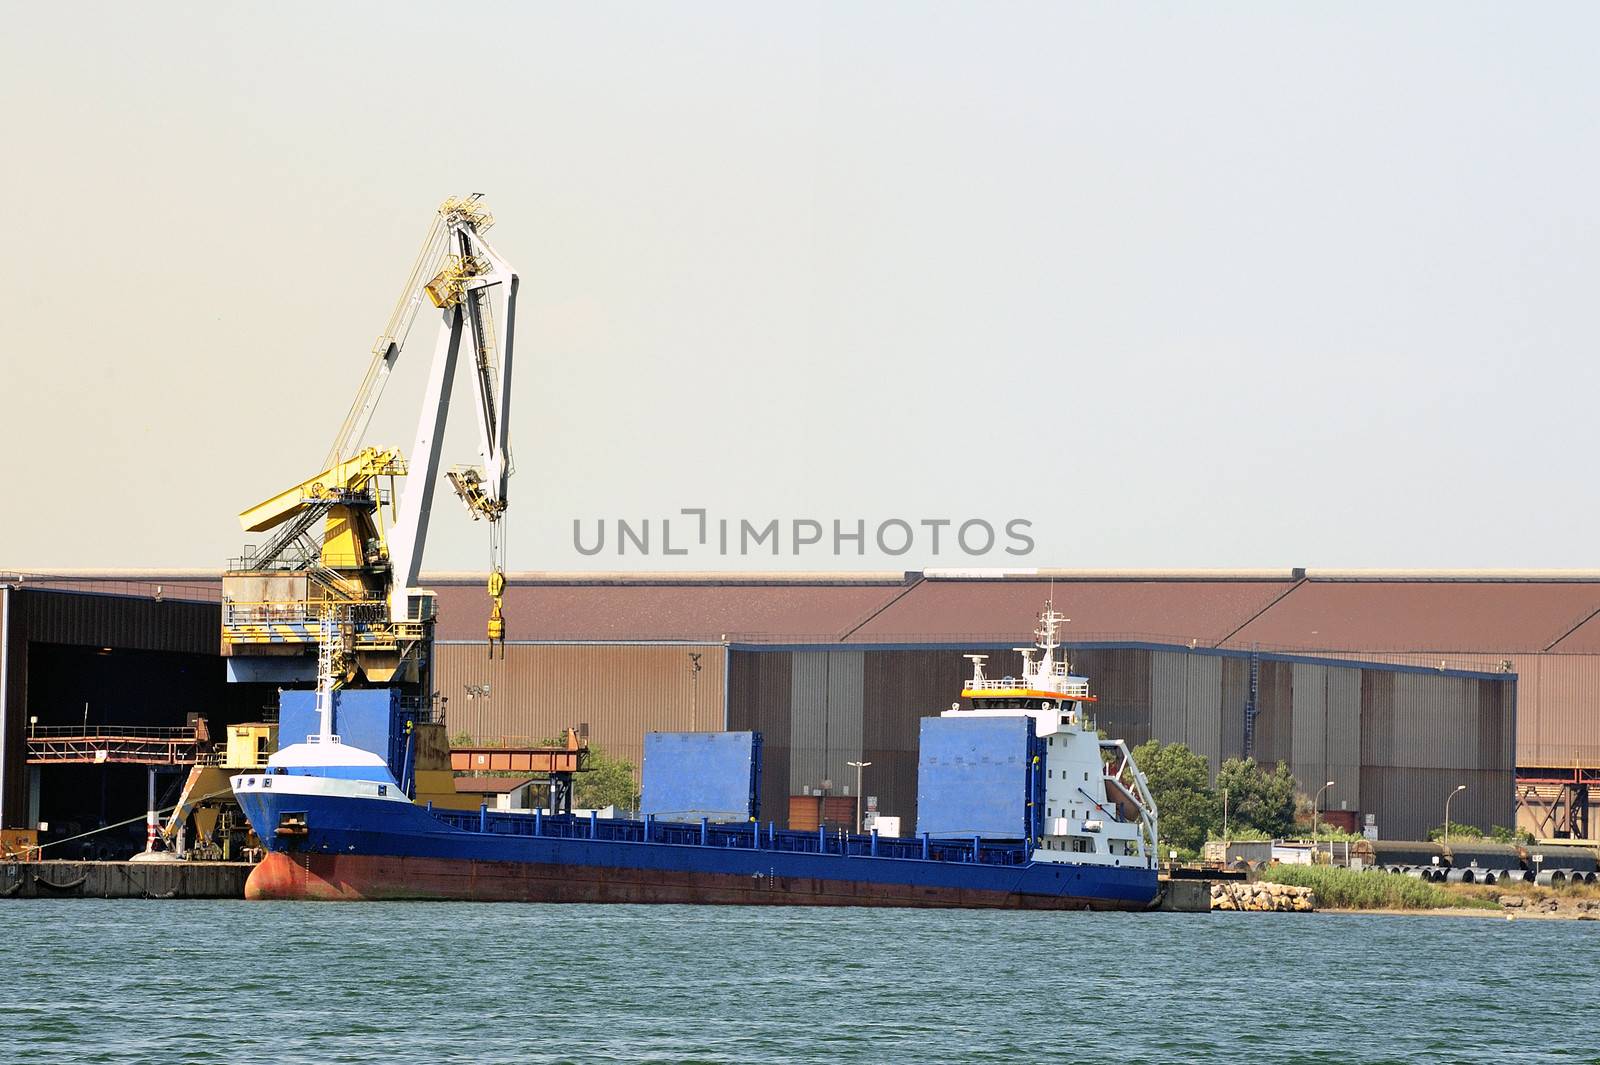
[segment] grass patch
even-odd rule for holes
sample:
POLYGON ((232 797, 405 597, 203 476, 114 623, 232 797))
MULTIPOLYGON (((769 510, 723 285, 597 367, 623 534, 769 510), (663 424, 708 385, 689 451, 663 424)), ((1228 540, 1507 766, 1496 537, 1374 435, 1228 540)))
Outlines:
POLYGON ((1443 886, 1400 874, 1322 866, 1279 865, 1266 868, 1259 874, 1262 880, 1313 889, 1319 907, 1346 909, 1429 909, 1455 907, 1496 908, 1497 904, 1491 900, 1449 890, 1443 886))

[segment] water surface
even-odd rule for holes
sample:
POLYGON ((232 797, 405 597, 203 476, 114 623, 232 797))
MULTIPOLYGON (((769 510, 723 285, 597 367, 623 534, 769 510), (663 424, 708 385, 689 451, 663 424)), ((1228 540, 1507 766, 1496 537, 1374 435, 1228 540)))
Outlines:
POLYGON ((67 900, 0 901, 0 1060, 25 1062, 368 1063, 672 1062, 1395 1061, 1600 1061, 1600 923, 1337 915, 1008 913, 905 910, 392 903, 349 904, 67 900))

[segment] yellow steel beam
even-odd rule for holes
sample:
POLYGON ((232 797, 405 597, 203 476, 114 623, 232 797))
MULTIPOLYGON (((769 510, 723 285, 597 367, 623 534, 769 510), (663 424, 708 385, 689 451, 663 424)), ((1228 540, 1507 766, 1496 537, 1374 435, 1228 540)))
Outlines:
POLYGON ((241 513, 240 522, 245 531, 258 532, 270 529, 286 520, 307 503, 323 497, 330 489, 359 490, 373 477, 405 473, 404 464, 398 449, 381 449, 369 447, 350 459, 337 464, 241 513))

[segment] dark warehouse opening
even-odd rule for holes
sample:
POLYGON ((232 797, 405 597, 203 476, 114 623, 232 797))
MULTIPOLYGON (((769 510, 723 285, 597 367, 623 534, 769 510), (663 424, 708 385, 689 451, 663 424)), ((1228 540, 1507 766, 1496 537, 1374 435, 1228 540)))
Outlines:
MULTIPOLYGON (((224 743, 227 725, 275 715, 276 691, 272 686, 227 684, 224 662, 219 656, 40 643, 29 644, 27 660, 27 729, 30 735, 73 733, 94 735, 126 729, 147 731, 183 728, 204 719, 204 731, 218 744, 224 743)), ((42 844, 57 844, 45 852, 55 858, 123 859, 144 848, 149 766, 92 761, 87 764, 32 764, 28 765, 30 819, 50 826, 39 834, 42 844), (77 840, 73 837, 125 821, 132 823, 77 840)), ((188 766, 157 766, 156 771, 157 806, 166 807, 176 799, 188 766)))

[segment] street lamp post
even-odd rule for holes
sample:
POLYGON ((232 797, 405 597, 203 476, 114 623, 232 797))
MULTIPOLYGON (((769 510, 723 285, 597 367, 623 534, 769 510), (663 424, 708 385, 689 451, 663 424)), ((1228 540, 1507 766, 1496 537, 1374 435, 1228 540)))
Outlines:
POLYGON ((1466 785, 1462 784, 1452 791, 1447 797, 1445 805, 1445 814, 1444 821, 1443 842, 1448 843, 1450 823, 1449 812, 1450 801, 1460 792, 1466 790, 1466 785))
POLYGON ((856 808, 855 831, 858 836, 861 832, 862 804, 862 770, 872 764, 870 761, 847 761, 847 765, 856 768, 856 808))
MULTIPOLYGON (((1313 850, 1313 860, 1315 855, 1320 803, 1322 795, 1329 789, 1335 785, 1335 781, 1330 780, 1323 785, 1314 798, 1312 834, 1313 850)), ((1332 850, 1330 841, 1329 855, 1331 866, 1332 850)))

